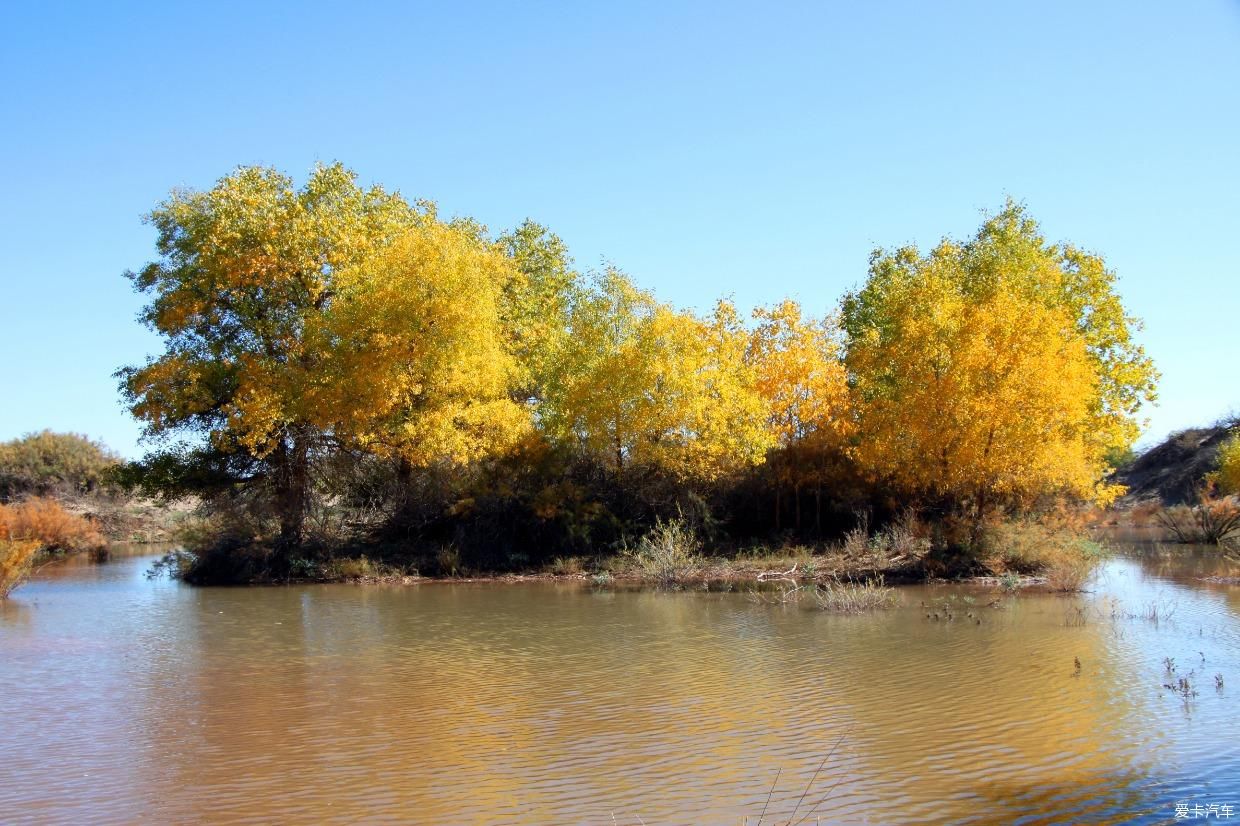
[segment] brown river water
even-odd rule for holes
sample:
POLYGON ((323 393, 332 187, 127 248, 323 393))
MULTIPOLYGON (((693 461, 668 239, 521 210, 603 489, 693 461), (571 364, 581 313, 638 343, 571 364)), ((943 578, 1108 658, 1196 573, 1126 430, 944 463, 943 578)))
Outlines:
POLYGON ((78 560, 47 568, 0 606, 0 823, 302 823, 343 822, 581 824, 1046 823, 1175 822, 1178 806, 1240 821, 1240 586, 1211 584, 1200 576, 1239 573, 1208 550, 1174 557, 1149 552, 1109 560, 1084 595, 1008 595, 978 586, 944 585, 900 588, 901 606, 885 613, 840 617, 803 605, 765 605, 746 593, 601 590, 580 584, 426 584, 403 587, 316 585, 264 588, 195 588, 143 575, 155 557, 140 551, 97 565, 78 560))

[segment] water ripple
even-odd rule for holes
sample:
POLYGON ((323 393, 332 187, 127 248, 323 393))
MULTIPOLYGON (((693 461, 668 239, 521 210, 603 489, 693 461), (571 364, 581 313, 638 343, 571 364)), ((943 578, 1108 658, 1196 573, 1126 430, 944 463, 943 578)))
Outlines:
POLYGON ((902 589, 902 608, 875 616, 841 617, 801 607, 759 605, 742 594, 601 592, 564 586, 431 585, 407 588, 190 589, 140 576, 148 561, 137 557, 98 568, 68 567, 29 585, 0 611, 0 809, 8 822, 320 822, 730 824, 765 822, 1022 823, 1166 821, 1179 801, 1240 804, 1240 748, 1233 739, 1240 674, 1240 589, 1200 584, 1132 560, 1116 560, 1084 598, 1024 595, 990 607, 991 593, 943 586, 902 589), (1190 695, 1163 687, 1189 679, 1190 695))

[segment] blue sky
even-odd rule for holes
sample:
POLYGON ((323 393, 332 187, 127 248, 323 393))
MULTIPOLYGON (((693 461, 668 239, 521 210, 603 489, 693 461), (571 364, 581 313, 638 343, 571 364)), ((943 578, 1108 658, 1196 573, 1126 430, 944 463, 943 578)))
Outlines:
POLYGON ((1160 405, 1148 411, 1148 440, 1240 407, 1240 2, 1127 2, 624 3, 92 4, 6 3, 0 13, 0 155, 8 162, 0 204, 0 440, 45 427, 86 433, 134 456, 139 428, 120 407, 111 372, 156 350, 158 342, 133 320, 141 302, 120 275, 153 257, 153 232, 139 219, 174 186, 205 188, 239 164, 269 164, 302 178, 316 161, 342 160, 361 176, 502 230, 530 216, 560 233, 586 268, 609 259, 668 301, 704 309, 724 294, 746 307, 791 295, 821 312, 863 279, 870 249, 969 234, 1008 194, 1026 203, 1047 234, 1102 253, 1118 274, 1127 306, 1147 323, 1141 339, 1163 372, 1160 405))

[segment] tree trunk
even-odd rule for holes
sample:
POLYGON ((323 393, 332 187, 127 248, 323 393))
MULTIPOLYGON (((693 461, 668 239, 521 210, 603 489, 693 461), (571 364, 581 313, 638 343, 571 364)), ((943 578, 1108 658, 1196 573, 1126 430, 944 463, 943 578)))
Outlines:
POLYGON ((798 534, 800 533, 802 524, 801 512, 800 485, 799 482, 794 485, 795 507, 795 524, 798 534))
POLYGON ((816 537, 820 539, 822 535, 821 518, 821 485, 815 486, 815 527, 816 537))
POLYGON ((286 573, 292 554, 301 546, 308 499, 308 444, 304 436, 295 432, 282 440, 273 457, 275 465, 274 471, 275 502, 280 522, 280 532, 276 542, 275 566, 278 573, 286 573))
MULTIPOLYGON (((983 525, 986 519, 989 502, 987 483, 983 481, 978 486, 974 502, 975 511, 973 528, 971 538, 972 542, 976 546, 980 539, 983 525)), ((993 426, 988 433, 986 445, 983 452, 983 467, 985 470, 985 463, 988 459, 993 443, 995 432, 993 426)))

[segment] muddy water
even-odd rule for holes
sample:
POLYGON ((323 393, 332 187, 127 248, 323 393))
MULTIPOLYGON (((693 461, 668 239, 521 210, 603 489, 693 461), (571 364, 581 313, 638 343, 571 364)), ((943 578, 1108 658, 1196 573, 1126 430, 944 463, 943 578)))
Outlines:
POLYGON ((47 569, 0 608, 0 820, 7 822, 312 822, 720 824, 765 823, 1172 822, 1177 804, 1240 807, 1240 587, 1204 583, 1199 576, 1238 572, 1206 557, 1179 560, 1151 555, 1113 559, 1084 596, 1009 595, 957 586, 902 588, 900 609, 872 616, 834 616, 804 606, 760 604, 740 593, 632 593, 551 584, 195 589, 143 576, 152 558, 136 554, 104 565, 74 564, 47 569), (1165 687, 1182 677, 1192 686, 1187 697, 1165 687))

